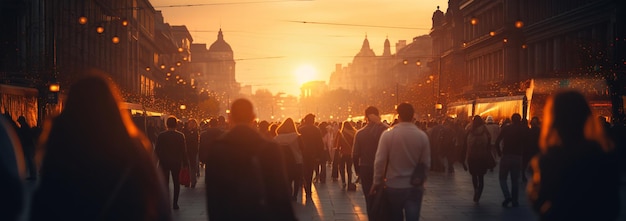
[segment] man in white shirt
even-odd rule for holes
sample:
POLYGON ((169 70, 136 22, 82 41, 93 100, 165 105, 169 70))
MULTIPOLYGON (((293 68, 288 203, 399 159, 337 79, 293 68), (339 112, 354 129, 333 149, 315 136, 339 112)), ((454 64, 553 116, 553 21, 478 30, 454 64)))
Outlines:
POLYGON ((424 190, 423 183, 418 186, 413 186, 410 181, 413 171, 419 162, 426 165, 425 171, 429 171, 430 161, 430 146, 428 138, 425 132, 421 130, 413 123, 414 109, 409 103, 400 103, 397 108, 399 123, 390 129, 382 133, 377 150, 374 163, 374 184, 372 188, 373 193, 377 189, 382 185, 387 185, 386 192, 387 202, 390 202, 391 221, 399 221, 403 220, 406 213, 406 220, 419 220, 421 206, 424 190))

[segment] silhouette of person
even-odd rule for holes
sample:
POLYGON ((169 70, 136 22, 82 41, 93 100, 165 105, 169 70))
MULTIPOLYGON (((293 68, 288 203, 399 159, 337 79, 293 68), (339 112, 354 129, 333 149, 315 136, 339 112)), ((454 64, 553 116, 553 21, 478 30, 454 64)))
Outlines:
POLYGON ((22 186, 22 178, 24 170, 24 157, 19 139, 12 125, 8 123, 6 117, 0 117, 0 178, 3 182, 0 182, 0 195, 2 196, 0 199, 0 220, 4 220, 11 221, 18 220, 23 211, 24 193, 24 189, 22 186))
POLYGON ((313 172, 320 161, 324 156, 323 150, 324 146, 321 132, 317 126, 315 126, 315 115, 311 114, 307 114, 304 118, 302 125, 299 127, 298 131, 300 132, 304 145, 302 149, 303 153, 303 166, 304 170, 303 174, 304 178, 304 186, 306 194, 307 199, 311 199, 312 195, 312 184, 313 172))
POLYGON ((51 123, 47 122, 42 135, 42 147, 45 152, 40 171, 40 183, 35 191, 30 212, 30 220, 36 221, 41 220, 171 220, 171 215, 167 207, 167 194, 150 152, 149 141, 133 123, 130 114, 120 106, 122 101, 120 94, 111 81, 103 75, 94 74, 85 77, 75 82, 70 88, 64 110, 51 123))
POLYGON ((185 136, 186 148, 189 164, 190 183, 191 188, 195 188, 197 181, 199 166, 198 162, 199 142, 200 132, 198 124, 196 120, 191 117, 187 122, 186 126, 183 131, 183 133, 185 136))
POLYGON ((336 146, 339 152, 340 152, 339 157, 340 158, 339 165, 339 173, 341 180, 342 186, 345 190, 348 185, 352 185, 352 169, 353 165, 352 156, 354 140, 356 130, 349 121, 343 121, 341 128, 337 133, 336 146))
POLYGON ((208 217, 211 221, 234 220, 296 220, 291 203, 284 159, 278 143, 269 139, 260 133, 254 124, 255 116, 252 103, 245 99, 237 99, 232 103, 229 119, 231 127, 228 131, 215 141, 214 145, 209 150, 206 168, 206 177, 216 178, 206 183, 208 217))
POLYGON ((522 125, 521 114, 516 113, 511 116, 511 124, 504 126, 496 140, 495 144, 503 143, 501 152, 499 148, 496 149, 499 156, 501 156, 499 172, 499 182, 505 199, 502 203, 502 207, 508 207, 510 203, 514 207, 519 206, 519 181, 521 173, 522 157, 528 141, 529 130, 526 125, 522 125), (511 190, 509 191, 507 180, 509 173, 511 178, 511 190))
POLYGON ((482 194, 484 186, 484 176, 487 170, 493 168, 486 162, 493 162, 495 167, 495 162, 491 150, 491 136, 488 129, 480 116, 476 115, 473 119, 470 129, 467 134, 466 143, 467 146, 466 151, 466 159, 472 179, 472 183, 474 188, 474 193, 473 202, 478 203, 482 194))
POLYGON ((186 142, 184 134, 177 130, 178 122, 176 117, 171 116, 167 118, 166 123, 167 130, 159 134, 155 148, 155 153, 159 160, 159 166, 165 179, 165 185, 169 188, 169 177, 171 173, 174 191, 173 196, 173 209, 179 209, 178 201, 180 190, 180 182, 179 178, 181 166, 187 167, 189 164, 188 157, 186 151, 186 142))
POLYGON ((374 166, 374 160, 380 137, 383 132, 388 129, 387 125, 381 122, 379 110, 376 107, 370 106, 365 109, 366 124, 363 128, 356 132, 352 156, 354 164, 355 171, 361 180, 363 194, 365 198, 367 211, 370 218, 371 210, 371 199, 369 192, 373 184, 374 166))
POLYGON ((619 210, 619 177, 617 163, 612 151, 613 147, 598 121, 592 114, 589 104, 581 93, 571 90, 566 90, 558 92, 548 99, 545 109, 539 144, 541 153, 531 160, 531 165, 534 171, 532 181, 528 185, 528 194, 534 210, 539 213, 541 220, 616 220, 619 210))
POLYGON ((420 129, 413 123, 414 111, 413 106, 408 103, 402 103, 397 106, 398 119, 398 123, 390 129, 382 133, 378 146, 374 163, 374 182, 370 194, 374 194, 385 182, 386 188, 386 197, 389 204, 391 218, 389 220, 395 221, 408 220, 419 220, 420 213, 423 195, 425 190, 423 184, 417 186, 411 185, 411 175, 418 164, 424 164, 424 173, 427 173, 431 164, 430 146, 428 137, 425 132, 420 129), (386 176, 382 176, 386 169, 386 176))
POLYGON ((288 179, 290 188, 293 182, 293 187, 291 188, 292 198, 293 202, 297 200, 298 193, 302 191, 303 172, 302 165, 303 165, 302 148, 303 144, 300 135, 292 118, 286 118, 276 131, 278 135, 272 139, 276 140, 280 144, 285 156, 288 175, 288 179))

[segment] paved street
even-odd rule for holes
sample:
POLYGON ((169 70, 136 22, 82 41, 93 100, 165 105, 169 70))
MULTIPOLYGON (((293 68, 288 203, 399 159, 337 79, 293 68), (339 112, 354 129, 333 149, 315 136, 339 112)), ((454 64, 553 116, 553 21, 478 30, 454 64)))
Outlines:
MULTIPOLYGON (((437 173, 430 173, 426 188, 420 220, 425 221, 431 221, 452 220, 456 221, 473 220, 520 220, 536 220, 535 216, 528 206, 524 189, 520 193, 520 208, 504 208, 500 205, 503 199, 497 178, 497 169, 493 172, 488 172, 485 178, 485 189, 479 205, 472 203, 473 190, 469 174, 458 167, 455 174, 437 173)), ((315 184, 312 201, 303 201, 299 198, 297 203, 293 204, 298 217, 301 221, 318 220, 367 220, 364 198, 359 185, 356 192, 347 192, 341 189, 340 182, 328 182, 324 184, 315 184)), ((205 204, 204 180, 202 176, 196 189, 181 187, 180 210, 174 212, 174 218, 178 221, 192 221, 207 220, 205 204)))

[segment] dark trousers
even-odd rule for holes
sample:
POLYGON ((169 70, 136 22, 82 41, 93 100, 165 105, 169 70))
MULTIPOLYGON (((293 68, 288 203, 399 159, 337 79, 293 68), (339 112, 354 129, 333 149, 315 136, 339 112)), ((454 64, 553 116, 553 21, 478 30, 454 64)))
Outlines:
MULTIPOLYGON (((368 218, 371 213, 371 197, 369 194, 371 188, 373 184, 373 174, 374 170, 372 166, 360 166, 359 174, 358 174, 360 179, 361 179, 362 190, 365 198, 368 216, 368 218)), ((369 220, 372 220, 371 216, 369 220)))
POLYGON ((510 155, 503 155, 500 161, 499 182, 505 199, 509 199, 516 203, 518 202, 519 188, 519 181, 521 169, 522 160, 522 156, 510 155), (509 192, 507 181, 509 172, 511 176, 511 192, 509 192))
POLYGON ((289 172, 289 182, 291 189, 292 198, 295 199, 300 191, 302 190, 303 176, 303 164, 295 164, 295 166, 288 168, 289 172))
POLYGON ((170 174, 171 174, 174 187, 173 202, 174 205, 177 205, 180 191, 180 183, 179 179, 180 169, 181 169, 180 165, 160 165, 160 168, 163 173, 164 180, 169 193, 169 180, 170 174))
POLYGON ((347 185, 348 184, 352 183, 352 168, 353 164, 352 159, 349 155, 342 155, 340 158, 339 167, 339 171, 342 183, 347 185), (347 181, 346 178, 346 174, 347 176, 347 181))
POLYGON ((402 221, 406 219, 408 221, 415 221, 419 220, 421 210, 421 206, 424 192, 424 188, 420 187, 404 188, 401 189, 391 188, 388 187, 386 190, 387 198, 390 208, 391 221, 402 221))
POLYGON ((333 160, 332 162, 331 173, 331 177, 335 180, 339 178, 339 165, 341 161, 340 159, 340 155, 338 150, 336 150, 334 154, 333 160))
POLYGON ((316 162, 305 162, 303 165, 303 170, 304 186, 307 199, 312 197, 311 192, 312 194, 312 182, 313 172, 315 169, 316 162))
POLYGON ((472 175, 472 182, 474 189, 474 202, 478 202, 479 201, 483 191, 484 187, 484 175, 472 175))
POLYGON ((318 178, 320 183, 325 183, 326 179, 326 175, 327 171, 326 166, 326 162, 327 161, 323 160, 318 164, 319 169, 319 173, 318 178))

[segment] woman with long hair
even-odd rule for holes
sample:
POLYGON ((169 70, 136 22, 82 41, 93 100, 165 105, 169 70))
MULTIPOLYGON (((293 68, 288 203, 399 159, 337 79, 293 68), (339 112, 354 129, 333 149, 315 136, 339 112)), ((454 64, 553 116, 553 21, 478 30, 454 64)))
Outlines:
POLYGON ((291 187, 292 200, 296 202, 298 194, 301 190, 303 182, 303 167, 302 148, 303 144, 294 122, 291 118, 286 118, 283 122, 276 130, 277 134, 274 138, 281 146, 285 157, 288 174, 288 180, 291 187))
POLYGON ((549 98, 545 108, 539 143, 541 152, 530 161, 533 171, 532 181, 528 185, 528 193, 534 210, 539 213, 541 220, 616 220, 619 210, 619 176, 616 160, 612 153, 613 145, 606 135, 583 95, 576 91, 569 90, 558 92, 549 98))
POLYGON ((341 128, 337 134, 335 143, 336 147, 339 152, 339 174, 341 178, 342 185, 344 189, 349 185, 353 185, 352 180, 352 168, 353 164, 352 159, 352 149, 354 142, 354 138, 357 131, 349 121, 343 121, 341 128), (345 178, 347 174, 347 179, 345 178))
POLYGON ((171 213, 168 204, 168 195, 151 153, 152 149, 148 140, 133 123, 129 112, 123 108, 121 96, 111 81, 103 75, 89 75, 73 84, 68 94, 64 109, 50 124, 47 123, 41 138, 45 153, 40 171, 40 183, 35 191, 30 212, 30 220, 171 220, 171 213))
POLYGON ((467 134, 466 141, 466 151, 465 160, 469 168, 469 172, 472 177, 472 182, 474 189, 474 194, 473 201, 478 204, 484 187, 484 176, 487 170, 495 166, 495 162, 491 153, 491 136, 481 116, 477 115, 472 118, 473 120, 471 126, 467 134), (493 163, 493 166, 488 164, 493 163))

